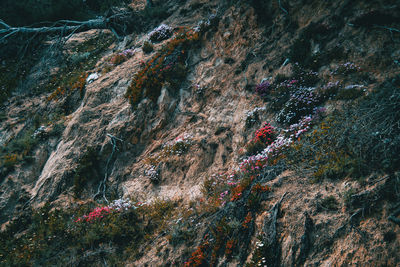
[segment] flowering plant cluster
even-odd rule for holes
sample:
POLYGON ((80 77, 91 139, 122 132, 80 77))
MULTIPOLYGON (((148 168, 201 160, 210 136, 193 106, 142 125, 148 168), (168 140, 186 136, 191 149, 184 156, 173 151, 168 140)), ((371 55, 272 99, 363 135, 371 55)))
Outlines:
POLYGON ((111 58, 110 62, 114 65, 118 65, 122 63, 134 55, 135 51, 136 50, 131 49, 127 49, 123 51, 118 53, 111 58))
POLYGON ((284 150, 290 147, 294 140, 298 139, 301 135, 309 130, 313 121, 313 117, 309 116, 305 116, 297 123, 291 125, 286 129, 282 130, 282 131, 274 140, 274 141, 259 153, 243 159, 239 164, 240 170, 245 173, 253 173, 261 171, 272 160, 280 156, 284 150))
POLYGON ((340 74, 346 75, 349 74, 354 73, 360 71, 361 68, 357 65, 354 63, 350 62, 346 62, 346 63, 341 64, 336 67, 331 73, 335 75, 340 74))
POLYGON ((296 80, 298 80, 299 85, 306 86, 313 86, 317 83, 319 79, 318 72, 317 72, 310 70, 306 70, 301 67, 298 63, 295 63, 293 66, 293 70, 295 77, 296 80))
POLYGON ((173 29, 169 26, 165 24, 161 24, 161 25, 154 29, 148 34, 149 38, 152 42, 158 42, 170 38, 173 32, 173 29))
POLYGON ((269 123, 267 123, 265 122, 262 128, 258 129, 255 133, 255 138, 254 136, 253 142, 260 142, 266 145, 270 145, 275 137, 275 128, 269 123))
POLYGON ((262 97, 265 98, 268 94, 271 88, 271 84, 268 81, 264 81, 255 87, 255 92, 262 97))
POLYGON ((159 173, 155 166, 153 165, 146 165, 146 168, 144 172, 146 176, 150 178, 150 180, 155 182, 159 181, 159 173))
POLYGON ((256 155, 251 156, 243 159, 239 164, 239 167, 242 172, 247 173, 251 173, 258 172, 264 168, 267 165, 268 161, 268 155, 264 149, 263 151, 256 155))
MULTIPOLYGON (((111 205, 101 207, 97 207, 87 215, 84 215, 73 221, 78 222, 85 222, 92 223, 101 219, 113 213, 122 212, 126 211, 130 209, 137 209, 137 205, 136 207, 133 202, 127 199, 119 199, 114 201, 110 204, 111 205)), ((144 205, 141 203, 136 204, 139 206, 144 205)))
POLYGON ((253 186, 251 191, 254 193, 259 193, 266 192, 271 190, 270 187, 266 186, 262 186, 262 185, 258 183, 253 186))
POLYGON ((297 88, 299 84, 299 80, 295 79, 290 79, 279 83, 280 84, 276 85, 276 90, 279 91, 292 91, 292 89, 297 88))
POLYGON ((166 156, 173 155, 181 155, 188 150, 188 149, 192 144, 192 135, 186 133, 180 136, 179 136, 172 141, 167 143, 163 146, 163 151, 166 156))
POLYGON ((315 87, 301 87, 294 92, 281 110, 277 115, 277 121, 281 123, 285 123, 289 124, 297 122, 300 118, 307 115, 311 113, 314 109, 321 101, 321 97, 319 93, 315 87))
POLYGON ((252 213, 250 212, 249 211, 245 218, 242 224, 242 227, 246 229, 248 228, 250 223, 251 223, 252 219, 252 213))
POLYGON ((204 263, 206 259, 206 255, 205 254, 209 249, 210 244, 209 243, 206 236, 204 239, 203 243, 197 247, 197 248, 192 254, 190 259, 186 262, 184 264, 185 267, 193 267, 202 266, 204 263))
POLYGON ((255 133, 255 137, 246 145, 247 155, 253 155, 259 152, 272 143, 275 138, 276 134, 275 132, 275 128, 268 123, 264 123, 262 128, 258 129, 255 133))

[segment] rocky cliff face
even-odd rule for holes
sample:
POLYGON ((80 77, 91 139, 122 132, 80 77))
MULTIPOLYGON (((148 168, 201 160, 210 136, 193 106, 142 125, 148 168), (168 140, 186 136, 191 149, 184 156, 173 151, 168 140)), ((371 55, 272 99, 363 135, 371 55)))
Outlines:
POLYGON ((108 30, 95 30, 75 34, 59 48, 63 59, 45 65, 48 71, 42 80, 37 78, 46 68, 39 62, 19 84, 19 93, 8 100, 2 111, 0 141, 2 148, 0 216, 2 239, 7 241, 0 251, 2 264, 34 264, 165 266, 332 266, 352 265, 395 266, 400 262, 398 209, 400 182, 398 173, 399 129, 398 123, 400 58, 399 3, 387 1, 298 1, 168 1, 175 9, 163 22, 173 30, 153 43, 153 52, 145 53, 142 47, 149 38, 149 31, 136 32, 117 41, 108 30), (61 242, 71 242, 60 261, 55 263, 61 242), (129 87, 139 91, 140 99, 133 104, 129 87), (116 208, 114 199, 127 199, 126 208, 116 208), (32 94, 26 84, 48 89, 32 94), (154 78, 154 83, 140 87, 135 79, 144 83, 154 78), (88 215, 96 207, 104 207, 88 215), (264 120, 273 126, 267 129, 264 120))

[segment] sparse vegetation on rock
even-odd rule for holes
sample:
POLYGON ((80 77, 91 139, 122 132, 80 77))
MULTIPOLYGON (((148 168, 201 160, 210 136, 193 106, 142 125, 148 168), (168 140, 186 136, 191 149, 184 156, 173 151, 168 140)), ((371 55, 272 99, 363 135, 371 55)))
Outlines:
MULTIPOLYGON (((103 16, 87 21, 60 21, 55 25, 43 24, 17 29, 0 20, 0 68, 0 158, 0 265, 9 266, 303 266, 395 266, 399 262, 400 232, 400 139, 400 74, 398 36, 400 7, 394 0, 390 3, 359 1, 207 1, 189 0, 145 1, 140 0, 114 6, 117 1, 106 1, 94 11, 108 10, 103 16), (20 61, 12 60, 14 54, 22 55, 20 61)), ((84 5, 93 5, 97 1, 85 1, 84 5)))

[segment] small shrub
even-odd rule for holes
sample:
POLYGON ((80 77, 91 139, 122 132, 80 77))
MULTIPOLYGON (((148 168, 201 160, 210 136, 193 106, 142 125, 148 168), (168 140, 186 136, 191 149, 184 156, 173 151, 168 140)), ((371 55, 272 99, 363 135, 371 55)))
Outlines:
POLYGON ((311 114, 317 105, 321 103, 321 97, 316 88, 312 87, 299 87, 290 97, 282 109, 277 115, 277 121, 281 123, 291 124, 296 122, 302 117, 311 114))
POLYGON ((149 19, 150 21, 159 20, 157 21, 163 20, 169 16, 171 12, 169 12, 171 11, 167 8, 163 4, 152 7, 145 6, 147 7, 141 12, 142 14, 142 18, 147 19, 149 19))
POLYGON ((12 170, 13 170, 15 165, 24 161, 28 161, 32 159, 30 155, 32 151, 38 142, 38 140, 33 136, 34 130, 33 128, 28 128, 30 129, 25 130, 7 144, 0 149, 0 165, 5 167, 5 173, 7 173, 12 170))
POLYGON ((296 62, 293 66, 294 79, 298 80, 299 84, 306 87, 315 86, 316 83, 320 80, 317 72, 311 70, 307 70, 302 67, 297 63, 296 62))
POLYGON ((131 49, 127 49, 123 51, 118 53, 111 58, 110 62, 114 65, 118 65, 124 62, 128 59, 133 56, 134 52, 135 51, 131 49))
POLYGON ((269 104, 271 110, 276 111, 277 111, 281 110, 285 103, 289 100, 290 96, 294 91, 298 89, 299 85, 299 81, 295 79, 289 79, 274 85, 274 86, 271 91, 271 100, 269 104))
POLYGON ((246 128, 250 128, 252 126, 256 123, 260 121, 259 114, 261 112, 266 110, 266 108, 264 107, 257 107, 252 110, 247 112, 246 114, 245 121, 245 126, 246 128))
POLYGON ((147 53, 151 53, 154 49, 152 44, 150 42, 146 41, 145 41, 142 47, 143 52, 147 54, 147 53))
POLYGON ((264 81, 262 82, 258 85, 256 86, 255 91, 255 92, 263 98, 264 98, 269 94, 270 88, 270 83, 268 81, 264 81))
POLYGON ((199 39, 199 34, 191 30, 182 29, 175 38, 171 40, 162 48, 160 52, 156 53, 148 62, 144 64, 142 70, 135 74, 129 87, 125 95, 129 100, 134 109, 135 108, 143 96, 148 97, 154 102, 156 102, 160 94, 162 86, 165 82, 169 82, 176 89, 186 74, 186 70, 183 64, 184 64, 187 54, 185 51, 190 48, 191 44, 199 39))
POLYGON ((336 67, 332 72, 332 74, 337 75, 346 75, 350 74, 355 73, 361 70, 361 68, 357 65, 354 63, 350 62, 346 62, 346 63, 341 64, 336 67))
POLYGON ((159 179, 158 174, 156 174, 156 167, 160 163, 164 161, 169 157, 175 155, 179 156, 185 153, 189 149, 192 144, 192 136, 186 133, 179 136, 173 140, 164 144, 161 151, 154 156, 146 159, 147 167, 146 175, 150 177, 151 179, 155 181, 159 179))
POLYGON ((160 178, 160 174, 159 171, 156 166, 152 165, 147 165, 145 170, 145 174, 151 181, 155 183, 159 182, 160 178))
POLYGON ((292 46, 290 51, 289 56, 292 62, 299 62, 303 64, 307 62, 310 56, 311 52, 311 44, 309 39, 307 38, 300 38, 295 40, 292 46))
POLYGON ((333 196, 329 196, 321 200, 322 201, 318 204, 323 208, 329 210, 338 210, 338 205, 339 205, 335 197, 333 196))
POLYGON ((275 129, 276 128, 272 127, 269 123, 264 123, 263 127, 259 129, 255 132, 255 136, 251 141, 246 147, 246 150, 248 155, 252 155, 256 154, 260 152, 266 147, 272 143, 276 136, 275 129))
POLYGON ((351 188, 347 190, 343 195, 343 200, 346 207, 350 207, 352 202, 353 202, 353 200, 352 196, 356 194, 357 192, 357 190, 355 188, 351 188))

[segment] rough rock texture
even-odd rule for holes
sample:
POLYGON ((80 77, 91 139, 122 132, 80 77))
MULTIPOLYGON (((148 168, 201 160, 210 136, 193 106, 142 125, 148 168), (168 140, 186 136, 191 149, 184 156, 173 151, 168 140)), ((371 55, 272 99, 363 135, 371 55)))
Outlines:
MULTIPOLYGON (((251 91, 264 78, 290 73, 294 64, 282 65, 293 53, 295 40, 310 39, 310 46, 304 51, 297 51, 305 56, 320 54, 319 73, 326 73, 338 62, 353 61, 369 72, 370 77, 361 77, 369 89, 400 70, 393 60, 399 60, 400 52, 398 32, 370 25, 382 25, 380 20, 389 15, 394 23, 400 19, 394 11, 400 8, 396 0, 384 4, 379 1, 299 1, 282 1, 287 14, 279 6, 277 1, 266 1, 265 14, 241 1, 230 5, 222 1, 187 1, 164 22, 174 27, 185 25, 193 26, 212 13, 217 13, 220 19, 216 29, 208 32, 203 36, 198 47, 189 52, 187 63, 189 71, 186 79, 176 91, 165 84, 156 104, 144 98, 135 111, 124 96, 133 76, 152 55, 144 54, 140 48, 146 37, 145 33, 125 37, 125 43, 135 49, 133 56, 86 86, 83 98, 72 99, 73 111, 65 117, 62 135, 41 139, 33 151, 33 158, 30 162, 18 164, 15 169, 0 179, 0 223, 4 224, 26 205, 41 206, 48 201, 67 207, 76 201, 73 192, 73 177, 79 161, 89 147, 94 147, 100 156, 99 175, 86 185, 80 199, 92 199, 102 178, 107 176, 107 189, 122 197, 133 197, 139 201, 150 202, 156 199, 182 200, 185 204, 202 198, 202 185, 205 180, 215 174, 237 169, 244 145, 250 140, 262 121, 274 121, 274 116, 266 111, 259 112, 260 122, 253 127, 246 127, 246 113, 264 105, 262 99, 251 91), (157 166, 160 177, 159 183, 153 183, 145 173, 149 158, 162 151, 163 145, 185 134, 191 135, 192 146, 182 155, 172 155, 157 166), (117 150, 107 171, 105 167, 112 150, 111 138, 107 134, 118 137, 117 150), (191 10, 192 2, 198 3, 198 8, 191 10), (199 94, 197 85, 204 90, 199 94)), ((370 211, 356 202, 354 210, 347 208, 343 200, 345 192, 354 187, 358 193, 368 190, 386 190, 393 178, 374 183, 361 185, 349 178, 310 184, 308 178, 287 170, 267 183, 272 189, 272 196, 263 203, 263 210, 256 217, 255 236, 270 228, 277 232, 264 237, 276 257, 271 263, 277 266, 396 266, 400 261, 400 227, 387 220, 390 203, 373 197, 369 204, 378 207, 370 211), (336 211, 319 208, 320 200, 332 194, 340 201, 336 211), (384 234, 389 231, 395 234, 394 240, 385 241, 384 234), (279 208, 272 208, 284 196, 279 208)), ((23 96, 14 97, 6 107, 7 119, 0 122, 0 144, 4 145, 21 132, 31 119, 26 114, 44 113, 63 105, 65 99, 56 102, 46 101, 47 95, 39 95, 25 101, 23 96)), ((167 253, 158 251, 158 247, 168 247, 168 241, 161 236, 152 248, 134 263, 127 262, 133 266, 159 266, 188 254, 182 247, 167 253)), ((106 51, 94 72, 100 71, 110 53, 106 51)), ((235 266, 240 264, 241 259, 235 259, 229 263, 220 262, 220 266, 235 266)), ((247 263, 255 247, 255 237, 250 243, 247 263)), ((344 84, 355 84, 361 81, 346 77, 344 84)), ((80 42, 78 34, 65 45, 80 42)), ((156 50, 168 41, 154 45, 156 50)))

